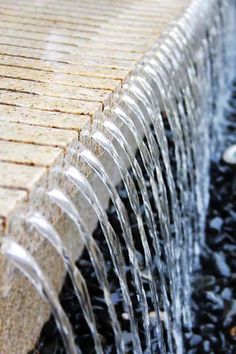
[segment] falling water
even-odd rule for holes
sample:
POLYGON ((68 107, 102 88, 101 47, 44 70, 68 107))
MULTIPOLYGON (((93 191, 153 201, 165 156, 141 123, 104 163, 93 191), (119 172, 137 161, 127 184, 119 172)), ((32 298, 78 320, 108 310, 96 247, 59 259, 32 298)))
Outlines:
MULTIPOLYGON (((152 301, 156 312, 157 320, 156 326, 157 332, 157 336, 161 345, 160 350, 163 354, 165 352, 162 334, 158 332, 162 330, 161 322, 159 316, 160 311, 159 306, 160 302, 158 296, 158 292, 152 269, 153 262, 145 230, 141 212, 141 207, 137 190, 133 180, 127 168, 123 159, 117 152, 113 144, 100 132, 97 130, 92 134, 92 138, 108 152, 114 161, 118 168, 127 192, 131 207, 136 217, 139 231, 143 248, 146 267, 145 272, 148 280, 149 280, 152 297, 152 301)), ((148 219, 150 225, 150 220, 148 219)))
POLYGON ((50 191, 49 195, 52 200, 71 218, 78 228, 79 234, 83 241, 90 255, 91 260, 93 264, 97 277, 101 286, 103 290, 104 296, 109 312, 115 337, 116 344, 116 348, 119 353, 124 353, 124 341, 122 335, 120 326, 117 317, 110 293, 108 281, 107 276, 106 268, 103 256, 94 240, 86 229, 85 224, 82 220, 76 208, 70 199, 64 194, 59 190, 55 189, 50 191))
MULTIPOLYGON (((141 109, 145 109, 141 103, 140 108, 135 100, 130 98, 128 95, 122 95, 122 100, 125 100, 125 104, 129 107, 129 110, 134 112, 137 119, 141 124, 144 131, 151 157, 152 162, 150 166, 154 166, 155 172, 156 172, 157 182, 155 181, 153 170, 147 172, 151 175, 150 181, 157 211, 158 211, 161 230, 165 244, 164 249, 166 256, 166 262, 170 285, 170 289, 172 298, 173 309, 173 324, 176 335, 175 337, 179 347, 181 346, 181 329, 179 328, 181 312, 180 311, 180 293, 178 289, 179 283, 178 277, 179 275, 175 273, 176 270, 173 249, 177 249, 177 244, 174 245, 173 241, 171 239, 171 230, 169 212, 169 205, 166 190, 160 165, 158 146, 153 136, 147 120, 144 118, 149 116, 147 111, 145 115, 141 109)), ((132 84, 130 90, 133 94, 136 88, 132 84)), ((173 193, 172 188, 169 192, 173 193)), ((144 166, 148 166, 146 162, 144 166)))
MULTIPOLYGON (((168 76, 156 60, 152 59, 145 69, 145 74, 149 76, 154 69, 158 70, 159 76, 159 80, 157 80, 156 85, 159 86, 160 95, 169 125, 172 134, 176 164, 176 170, 172 172, 176 175, 176 184, 173 183, 172 173, 167 181, 170 194, 170 198, 172 201, 172 209, 177 211, 176 215, 172 214, 176 232, 175 245, 179 250, 182 249, 185 253, 185 257, 177 257, 176 264, 177 281, 176 282, 177 291, 180 298, 180 290, 181 284, 185 284, 185 295, 183 298, 185 315, 187 319, 186 323, 190 324, 189 307, 188 301, 190 292, 189 279, 187 272, 189 268, 188 260, 192 258, 188 252, 192 248, 186 246, 191 244, 191 238, 192 232, 190 224, 189 210, 191 210, 191 193, 189 193, 189 188, 187 174, 187 168, 186 155, 184 147, 183 133, 181 128, 177 106, 175 103, 176 97, 176 93, 171 93, 170 82, 167 89, 168 76), (170 97, 166 101, 166 95, 170 97), (182 272, 180 270, 182 266, 182 272)), ((166 147, 167 143, 165 141, 160 143, 161 148, 160 149, 161 152, 166 151, 166 147)), ((170 165, 168 159, 164 162, 164 156, 162 156, 166 170, 170 171, 170 165)), ((177 304, 176 309, 178 316, 180 316, 179 307, 177 304)), ((161 123, 158 132, 160 134, 161 123)), ((158 134, 158 141, 160 140, 158 134)))
MULTIPOLYGON (((125 152, 132 170, 134 176, 139 186, 141 193, 144 205, 144 209, 147 223, 148 227, 155 251, 156 255, 155 262, 159 276, 161 281, 161 285, 163 302, 163 306, 165 313, 165 318, 167 333, 169 347, 169 351, 172 352, 172 344, 170 336, 171 329, 170 320, 171 322, 170 313, 170 306, 167 294, 167 288, 163 269, 162 264, 160 260, 161 252, 161 247, 159 241, 159 237, 157 231, 156 223, 154 217, 148 194, 142 170, 129 144, 126 140, 122 133, 113 122, 105 121, 104 126, 113 136, 117 141, 123 148, 125 152)), ((127 130, 129 122, 131 127, 139 146, 140 151, 143 158, 144 166, 152 166, 147 162, 150 161, 150 157, 146 148, 146 144, 140 144, 144 142, 138 138, 138 132, 129 120, 129 117, 124 115, 124 113, 118 117, 124 117, 124 124, 128 123, 127 124, 127 130)), ((152 174, 149 176, 150 180, 153 178, 152 174)), ((155 185, 151 182, 151 186, 155 185)), ((146 170, 149 172, 149 169, 146 170)))
POLYGON ((118 194, 116 189, 114 185, 107 174, 102 164, 92 152, 82 147, 79 154, 98 175, 107 188, 111 199, 116 208, 117 213, 123 233, 127 247, 131 264, 132 264, 132 271, 134 278, 139 303, 142 309, 143 323, 145 334, 146 344, 148 352, 152 351, 151 350, 150 329, 150 321, 148 313, 148 307, 147 300, 143 285, 142 279, 142 275, 140 270, 138 261, 135 250, 134 242, 132 236, 128 215, 125 207, 118 194))
MULTIPOLYGON (((186 327, 191 332, 191 275, 199 265, 199 255, 205 241, 205 221, 209 198, 209 163, 211 156, 218 160, 223 140, 223 120, 225 103, 229 96, 231 82, 234 74, 235 50, 233 44, 236 27, 235 6, 232 0, 194 0, 184 15, 165 32, 151 48, 124 84, 119 93, 114 93, 110 106, 108 101, 98 119, 94 121, 90 131, 82 133, 83 141, 73 152, 80 162, 75 166, 67 163, 59 172, 76 187, 77 192, 83 195, 96 214, 102 230, 122 295, 123 310, 129 318, 134 353, 151 353, 153 336, 157 343, 159 353, 184 354, 183 332, 186 327), (80 170, 80 163, 89 166, 105 186, 114 208, 122 231, 121 237, 114 230, 100 200, 89 181, 80 170), (137 223, 137 233, 131 230, 128 211, 121 199, 106 169, 100 160, 87 146, 95 146, 113 161, 125 186, 130 208, 137 223), (133 303, 130 291, 131 286, 126 271, 129 266, 132 278, 132 284, 138 304, 133 303), (125 133, 133 136, 138 152, 137 156, 125 133), (141 310, 142 323, 138 322, 137 307, 141 310), (140 261, 139 253, 141 247, 144 264, 140 261), (128 254, 124 252, 123 243, 128 254), (150 313, 154 314, 151 321, 150 313), (142 245, 137 247, 136 242, 142 245)), ((96 241, 89 233, 80 215, 78 206, 71 201, 64 191, 56 187, 46 193, 77 226, 78 234, 86 248, 104 296, 114 334, 116 350, 119 354, 126 352, 122 325, 113 302, 109 285, 105 259, 96 241)), ((35 227, 55 248, 64 261, 65 268, 70 276, 84 316, 91 332, 97 353, 102 353, 103 349, 86 281, 70 257, 58 234, 51 224, 38 212, 26 216, 26 221, 35 227)), ((68 353, 76 353, 71 329, 67 319, 59 304, 56 296, 34 260, 18 245, 6 238, 2 243, 1 252, 27 275, 42 296, 51 306, 68 353)))
POLYGON ((57 251, 61 257, 64 263, 65 268, 70 276, 76 295, 79 301, 84 314, 85 318, 93 336, 95 345, 96 353, 103 353, 100 339, 99 334, 97 330, 94 316, 93 312, 90 298, 87 287, 86 282, 81 273, 72 260, 67 249, 63 245, 61 238, 51 224, 39 213, 34 213, 27 218, 27 222, 33 226, 36 230, 48 240, 57 251))
POLYGON ((8 238, 4 238, 1 242, 1 253, 9 259, 29 280, 34 286, 42 298, 46 301, 50 308, 54 316, 59 330, 63 340, 66 351, 71 354, 80 354, 81 352, 78 347, 76 348, 74 341, 74 337, 72 329, 68 319, 59 302, 57 295, 54 291, 52 286, 32 256, 26 252, 24 248, 14 241, 8 238))
POLYGON ((74 183, 90 204, 94 209, 96 213, 105 237, 111 256, 116 273, 119 280, 125 304, 125 310, 127 311, 131 325, 133 345, 136 350, 138 354, 142 352, 140 341, 136 324, 133 311, 132 304, 126 279, 125 262, 121 245, 114 230, 109 222, 107 215, 91 186, 87 179, 83 175, 79 170, 72 166, 70 166, 65 170, 65 175, 74 183))

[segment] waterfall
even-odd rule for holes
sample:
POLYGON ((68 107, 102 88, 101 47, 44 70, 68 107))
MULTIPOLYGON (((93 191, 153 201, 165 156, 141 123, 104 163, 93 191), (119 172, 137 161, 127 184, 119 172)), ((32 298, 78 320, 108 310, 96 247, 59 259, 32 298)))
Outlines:
MULTIPOLYGON (((80 193, 96 215, 109 253, 109 267, 113 268, 116 283, 120 290, 123 305, 121 311, 113 300, 107 261, 98 241, 94 238, 80 214, 80 207, 60 184, 56 183, 43 191, 43 197, 65 214, 76 227, 75 237, 81 238, 99 284, 114 340, 113 349, 119 354, 128 352, 125 332, 131 332, 132 353, 185 354, 183 330, 191 331, 192 322, 191 305, 191 278, 193 271, 199 267, 199 256, 205 242, 205 222, 209 199, 209 168, 210 158, 218 159, 223 141, 224 111, 227 105, 235 72, 235 47, 236 19, 235 2, 231 0, 194 0, 181 18, 171 25, 152 46, 117 92, 106 103, 102 111, 95 118, 89 130, 81 132, 81 141, 70 151, 74 162, 66 158, 63 167, 56 169, 57 179, 69 184, 73 193, 80 193), (84 170, 96 175, 111 201, 120 231, 115 230, 101 202, 84 170), (123 184, 127 199, 127 206, 122 200, 100 157, 110 159, 123 184), (96 155, 91 147, 96 147, 100 154, 96 155), (137 226, 134 231, 131 223, 131 218, 137 226), (127 135, 134 141, 133 145, 127 140, 127 135)), ((71 280, 97 354, 109 351, 103 341, 86 278, 75 264, 60 235, 47 218, 32 207, 22 218, 30 233, 33 228, 56 249, 71 280)), ((32 255, 10 238, 6 237, 0 243, 2 254, 29 279, 39 294, 50 306, 67 352, 73 354, 82 352, 80 343, 75 343, 72 328, 52 286, 32 255)))
MULTIPOLYGON (((64 246, 59 235, 49 222, 39 213, 34 213, 27 218, 28 222, 42 235, 48 240, 57 251, 61 257, 73 284, 75 292, 78 298, 85 317, 94 339, 96 353, 103 353, 101 343, 98 332, 96 326, 94 315, 92 309, 91 302, 87 287, 86 282, 81 273, 72 260, 69 254, 69 252, 64 246)), ((53 196, 53 191, 51 193, 53 196)))
POLYGON ((79 348, 75 346, 72 329, 68 319, 59 302, 57 295, 54 291, 52 286, 33 257, 25 251, 25 249, 12 240, 6 238, 2 242, 1 251, 17 268, 21 270, 23 274, 27 277, 37 290, 41 296, 48 304, 55 318, 57 325, 59 329, 67 352, 73 354, 81 353, 79 348))

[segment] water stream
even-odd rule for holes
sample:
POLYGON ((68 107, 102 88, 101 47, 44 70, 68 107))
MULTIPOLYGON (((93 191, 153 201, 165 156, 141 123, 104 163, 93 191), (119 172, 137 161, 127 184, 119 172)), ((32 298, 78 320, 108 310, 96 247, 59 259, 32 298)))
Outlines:
POLYGON ((56 185, 43 193, 43 198, 66 214, 76 228, 74 237, 78 237, 84 245, 84 251, 76 265, 60 235, 49 221, 36 210, 29 210, 23 219, 27 223, 29 234, 33 228, 53 246, 59 255, 71 280, 77 300, 80 306, 78 318, 84 318, 87 326, 86 337, 94 342, 87 347, 83 345, 79 334, 74 338, 70 323, 52 287, 36 262, 20 245, 8 238, 1 241, 1 253, 27 276, 38 292, 48 303, 54 316, 67 353, 140 353, 185 354, 184 331, 191 332, 194 321, 191 311, 192 274, 199 267, 201 250, 205 248, 205 224, 209 200, 210 160, 218 161, 224 141, 224 112, 231 89, 231 83, 235 73, 235 51, 234 38, 236 27, 236 14, 234 0, 194 0, 183 17, 167 29, 136 66, 132 74, 94 120, 90 129, 81 133, 81 142, 70 151, 77 163, 66 160, 62 167, 58 167, 56 179, 65 181, 65 187, 56 185), (76 193, 83 196, 95 214, 100 226, 99 237, 90 234, 86 223, 81 216, 80 209, 72 195, 67 195, 68 182, 76 193), (86 165, 110 199, 111 216, 105 209, 90 179, 82 172, 86 165), (114 167, 123 184, 120 193, 109 174, 114 167), (100 152, 99 157, 92 151, 91 146, 100 152), (104 318, 104 325, 100 320, 98 308, 104 318))
MULTIPOLYGON (((144 273, 145 271, 145 276, 149 281, 153 305, 156 313, 157 322, 155 324, 157 337, 161 346, 159 349, 161 353, 165 353, 165 350, 162 332, 162 325, 160 319, 160 310, 159 305, 160 301, 158 295, 158 291, 156 281, 154 278, 153 270, 153 262, 148 242, 141 211, 141 207, 137 190, 133 180, 125 164, 124 160, 119 155, 111 141, 108 140, 100 131, 96 130, 92 135, 92 138, 108 152, 108 153, 114 161, 118 168, 123 182, 125 186, 131 207, 135 215, 136 215, 137 223, 143 249, 145 262, 145 270, 141 272, 144 273)), ((148 228, 151 229, 151 221, 148 214, 147 220, 148 228)))
POLYGON ((98 175, 107 188, 111 199, 116 208, 117 213, 123 233, 129 255, 130 261, 132 265, 132 271, 136 288, 138 300, 142 309, 143 323, 143 328, 144 326, 146 344, 148 352, 152 351, 151 350, 150 327, 150 321, 148 313, 148 307, 146 295, 143 285, 141 272, 135 250, 135 247, 132 235, 127 212, 125 207, 118 194, 116 189, 114 185, 107 174, 103 166, 97 157, 89 150, 83 147, 81 147, 79 154, 98 175))
MULTIPOLYGON (((98 331, 97 331, 95 319, 91 304, 91 302, 87 287, 86 282, 81 273, 74 263, 70 256, 68 251, 63 244, 61 238, 51 224, 39 213, 34 213, 28 217, 27 221, 43 236, 48 240, 57 251, 61 257, 63 261, 65 268, 69 275, 73 284, 76 295, 78 298, 85 318, 91 331, 94 341, 95 345, 95 349, 97 353, 103 353, 102 347, 98 331)), ((53 190, 51 193, 53 194, 53 190)))
POLYGON ((49 306, 53 314, 62 338, 65 348, 66 352, 73 354, 81 354, 80 348, 75 346, 73 332, 69 321, 59 302, 58 297, 52 286, 47 278, 44 274, 39 266, 32 256, 21 246, 13 240, 6 238, 1 241, 1 251, 15 266, 18 269, 26 276, 49 306))
POLYGON ((97 277, 102 288, 103 289, 104 297, 110 316, 115 337, 117 351, 123 354, 124 350, 124 342, 114 306, 112 300, 110 292, 109 287, 106 268, 103 256, 98 247, 96 243, 87 230, 85 224, 82 220, 77 209, 71 200, 60 190, 55 189, 50 191, 49 195, 52 200, 69 216, 76 225, 78 229, 79 233, 90 255, 91 260, 93 264, 97 277))
POLYGON ((122 249, 118 238, 108 219, 107 215, 105 211, 88 181, 82 173, 77 169, 70 165, 67 170, 66 168, 65 174, 78 188, 80 192, 84 195, 87 200, 94 209, 96 213, 105 237, 111 256, 116 273, 119 281, 125 304, 125 310, 128 312, 132 332, 133 334, 132 341, 133 339, 133 344, 137 351, 137 353, 142 352, 138 331, 134 315, 133 309, 126 277, 126 267, 122 249))

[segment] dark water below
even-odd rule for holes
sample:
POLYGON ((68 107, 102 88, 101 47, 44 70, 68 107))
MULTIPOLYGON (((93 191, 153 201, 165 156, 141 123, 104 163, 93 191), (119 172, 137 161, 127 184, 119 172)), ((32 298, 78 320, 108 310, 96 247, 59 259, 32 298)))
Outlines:
MULTIPOLYGON (((185 333, 187 354, 236 354, 236 215, 236 167, 229 166, 221 160, 220 162, 211 161, 211 170, 210 203, 206 226, 206 246, 201 255, 201 269, 194 275, 193 288, 193 298, 192 305, 194 320, 193 334, 185 333)), ((103 348, 106 353, 115 353, 113 333, 102 292, 97 281, 95 273, 86 250, 85 250, 77 263, 87 283, 99 332, 102 337, 103 348)), ((72 324, 76 340, 83 353, 94 353, 94 347, 89 330, 83 318, 82 311, 74 293, 72 285, 67 276, 60 297, 60 301, 72 324)), ((132 348, 129 324, 123 313, 122 298, 118 281, 113 269, 109 252, 100 227, 98 226, 93 235, 102 251, 106 262, 112 296, 127 344, 127 353, 132 353, 132 348)), ((64 354, 65 352, 53 318, 50 319, 43 328, 40 338, 35 348, 30 354, 64 354)), ((141 263, 143 259, 143 252, 139 236, 136 219, 131 209, 125 189, 122 183, 117 187, 121 197, 127 208, 136 245, 141 263)), ((231 99, 234 113, 228 114, 226 118, 227 125, 226 130, 226 147, 236 142, 236 99, 231 99)), ((135 316, 139 324, 140 338, 144 337, 140 310, 133 286, 126 248, 122 245, 127 262, 127 275, 132 300, 135 310, 135 316)), ((107 211, 109 219, 114 229, 119 236, 122 244, 121 229, 112 203, 107 211)), ((170 131, 166 128, 169 139, 170 153, 174 163, 170 131)), ((152 335, 153 353, 158 353, 154 334, 152 335)), ((149 191, 154 213, 156 214, 148 178, 147 185, 149 191)), ((149 298, 150 312, 152 311, 150 296, 149 298)), ((148 283, 145 288, 149 297, 148 283)), ((234 94, 236 98, 236 85, 234 94)))

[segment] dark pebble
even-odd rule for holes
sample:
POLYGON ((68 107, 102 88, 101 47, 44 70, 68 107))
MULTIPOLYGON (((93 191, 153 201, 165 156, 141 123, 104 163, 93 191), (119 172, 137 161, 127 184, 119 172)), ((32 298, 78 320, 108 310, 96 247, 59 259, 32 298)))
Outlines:
POLYGON ((205 291, 213 289, 216 282, 216 280, 214 276, 210 276, 206 275, 208 276, 195 276, 194 278, 193 285, 193 289, 195 289, 195 291, 200 291, 204 290, 205 291))
POLYGON ((192 349, 188 351, 188 354, 197 354, 197 349, 192 349))
POLYGON ((220 296, 217 296, 215 293, 211 292, 207 291, 209 292, 206 292, 206 299, 208 300, 215 305, 213 308, 214 309, 220 309, 220 310, 224 308, 224 303, 220 296))
POLYGON ((218 334, 220 341, 220 346, 221 348, 225 348, 226 340, 225 335, 221 332, 218 333, 218 334))
POLYGON ((225 256, 222 252, 217 252, 219 253, 214 253, 215 268, 216 272, 220 275, 224 277, 230 277, 231 273, 229 265, 226 263, 225 256))
POLYGON ((191 347, 195 347, 196 346, 200 343, 202 342, 202 337, 199 335, 192 335, 189 343, 191 347))
POLYGON ((222 228, 223 222, 222 218, 218 217, 213 218, 210 222, 210 228, 219 232, 220 232, 221 228, 222 228))
POLYGON ((222 291, 221 295, 224 300, 230 301, 232 298, 232 290, 229 288, 224 288, 222 291))
POLYGON ((208 337, 214 334, 215 332, 215 326, 213 324, 209 323, 210 324, 205 324, 200 327, 201 332, 202 336, 207 337, 208 337))
POLYGON ((212 344, 215 345, 218 343, 218 338, 215 336, 211 336, 209 339, 212 344))
POLYGON ((229 326, 233 321, 233 319, 236 320, 236 300, 233 300, 231 303, 229 308, 225 315, 225 319, 224 323, 223 323, 225 327, 229 326))
POLYGON ((205 340, 203 343, 203 349, 204 353, 209 353, 211 349, 211 344, 209 340, 205 340))

